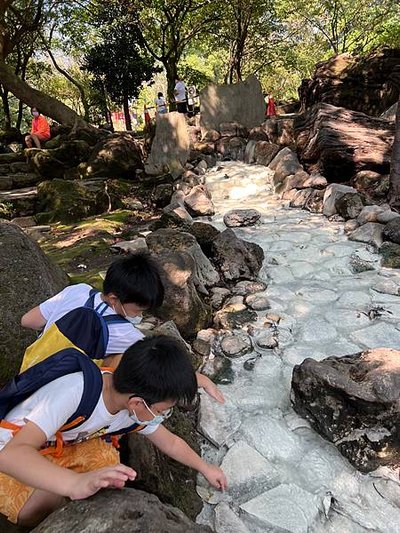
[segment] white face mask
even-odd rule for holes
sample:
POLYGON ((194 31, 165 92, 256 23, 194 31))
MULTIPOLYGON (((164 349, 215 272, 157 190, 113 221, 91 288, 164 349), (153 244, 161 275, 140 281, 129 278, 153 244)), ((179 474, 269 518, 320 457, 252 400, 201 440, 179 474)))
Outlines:
POLYGON ((126 312, 122 304, 121 303, 121 307, 124 314, 124 318, 128 321, 134 326, 135 326, 141 323, 142 319, 142 318, 141 314, 137 316, 133 317, 129 316, 126 312))
POLYGON ((161 415, 155 415, 151 409, 148 406, 144 400, 142 400, 146 408, 150 413, 153 417, 153 419, 146 421, 141 421, 137 416, 134 410, 131 410, 134 412, 129 414, 130 418, 136 423, 140 425, 150 426, 159 425, 161 424, 168 418, 172 415, 173 409, 172 407, 163 412, 161 415))

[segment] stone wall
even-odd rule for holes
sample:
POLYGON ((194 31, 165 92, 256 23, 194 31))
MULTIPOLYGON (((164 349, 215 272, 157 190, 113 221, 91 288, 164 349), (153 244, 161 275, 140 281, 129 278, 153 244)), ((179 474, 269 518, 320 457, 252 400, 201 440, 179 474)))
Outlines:
POLYGON ((206 87, 200 94, 201 123, 202 129, 207 130, 213 129, 218 131, 221 123, 228 122, 236 122, 248 128, 252 128, 260 125, 265 120, 265 104, 260 83, 255 76, 251 75, 243 82, 231 85, 216 85, 212 84, 206 87))

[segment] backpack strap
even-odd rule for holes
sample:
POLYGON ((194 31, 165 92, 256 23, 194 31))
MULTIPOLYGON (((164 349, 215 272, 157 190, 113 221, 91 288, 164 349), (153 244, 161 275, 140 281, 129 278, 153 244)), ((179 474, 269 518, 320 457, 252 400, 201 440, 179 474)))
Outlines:
POLYGON ((96 295, 99 291, 93 288, 92 288, 89 293, 89 296, 87 300, 84 305, 84 307, 88 307, 92 309, 94 309, 94 300, 96 295))
POLYGON ((130 322, 123 317, 119 315, 106 315, 108 316, 103 316, 104 321, 106 322, 107 326, 111 324, 117 324, 128 323, 130 322))
POLYGON ((137 432, 145 428, 146 426, 135 423, 125 428, 122 428, 116 431, 105 434, 102 438, 103 438, 107 441, 111 441, 112 437, 117 436, 121 436, 125 434, 133 432, 137 432))

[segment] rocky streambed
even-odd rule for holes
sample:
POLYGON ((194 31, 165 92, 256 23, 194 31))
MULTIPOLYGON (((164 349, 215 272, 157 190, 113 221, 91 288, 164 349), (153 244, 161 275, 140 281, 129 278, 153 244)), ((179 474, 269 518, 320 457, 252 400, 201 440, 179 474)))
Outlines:
POLYGON ((262 216, 256 225, 235 228, 237 236, 263 247, 265 258, 259 277, 266 285, 252 296, 257 319, 252 324, 233 328, 229 343, 214 342, 206 367, 210 368, 223 358, 231 363, 219 372, 218 379, 226 399, 225 405, 220 406, 206 395, 201 396, 200 432, 204 435, 203 455, 221 464, 229 479, 229 490, 222 494, 211 489, 199 477, 198 490, 205 503, 197 522, 211 526, 217 533, 274 532, 312 533, 327 532, 359 533, 368 531, 394 533, 400 530, 400 490, 397 471, 384 466, 369 474, 363 474, 341 455, 336 447, 318 435, 307 421, 293 410, 291 400, 292 369, 308 357, 320 361, 332 356, 342 356, 377 347, 397 348, 400 343, 398 324, 400 313, 400 272, 380 267, 380 258, 369 245, 347 240, 343 222, 327 219, 321 215, 291 208, 273 192, 270 170, 265 167, 245 165, 237 162, 227 162, 208 172, 206 182, 216 209, 211 223, 219 229, 224 229, 223 215, 231 209, 256 209, 262 216))

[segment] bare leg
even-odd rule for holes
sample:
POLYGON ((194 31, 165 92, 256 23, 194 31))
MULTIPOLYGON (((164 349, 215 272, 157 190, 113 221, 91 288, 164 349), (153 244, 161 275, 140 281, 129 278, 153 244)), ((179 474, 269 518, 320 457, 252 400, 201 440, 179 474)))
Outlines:
POLYGON ((31 135, 31 137, 34 143, 36 148, 40 149, 41 147, 40 139, 39 139, 37 135, 31 135))
POLYGON ((32 148, 33 144, 32 142, 32 138, 31 135, 27 135, 25 138, 25 142, 28 148, 32 148))
POLYGON ((51 513, 66 503, 67 499, 62 496, 42 490, 36 489, 32 494, 20 511, 18 517, 18 525, 25 527, 35 527, 51 513))

